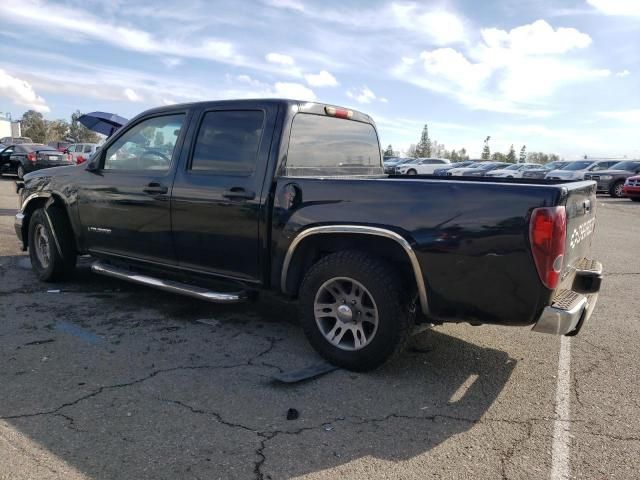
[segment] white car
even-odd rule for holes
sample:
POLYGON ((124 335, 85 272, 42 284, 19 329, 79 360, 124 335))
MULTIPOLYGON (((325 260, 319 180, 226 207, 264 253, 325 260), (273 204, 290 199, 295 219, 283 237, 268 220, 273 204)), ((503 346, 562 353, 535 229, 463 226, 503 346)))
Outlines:
POLYGON ((510 165, 506 168, 494 170, 485 175, 489 177, 508 178, 522 178, 524 172, 528 170, 541 168, 541 164, 531 163, 518 163, 510 165))
POLYGON ((419 174, 433 174, 436 169, 450 163, 449 159, 431 158, 420 158, 416 161, 405 164, 401 164, 396 167, 396 174, 416 175, 419 174))
POLYGON ((66 151, 70 156, 74 164, 80 164, 84 162, 90 158, 96 151, 99 148, 99 144, 89 143, 79 143, 77 144, 72 144, 68 146, 66 151))
POLYGON ((553 170, 546 174, 545 178, 549 179, 572 180, 583 180, 586 173, 596 171, 609 169, 611 167, 620 160, 578 160, 576 161, 572 161, 560 169, 553 170))

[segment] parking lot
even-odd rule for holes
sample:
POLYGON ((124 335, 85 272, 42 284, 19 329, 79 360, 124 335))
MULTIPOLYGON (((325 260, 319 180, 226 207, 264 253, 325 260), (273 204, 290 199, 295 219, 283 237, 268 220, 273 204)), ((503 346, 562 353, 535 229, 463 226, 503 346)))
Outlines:
POLYGON ((276 298, 264 298, 260 303, 223 307, 119 282, 90 274, 88 259, 82 259, 74 280, 63 284, 41 284, 35 278, 12 230, 17 201, 14 182, 6 177, 0 181, 0 435, 0 479, 177 478, 269 479, 292 478, 576 478, 627 479, 637 477, 637 460, 640 456, 640 385, 637 380, 640 306, 639 205, 626 199, 599 197, 593 256, 604 263, 605 279, 599 302, 589 324, 575 338, 547 336, 520 329, 450 325, 419 334, 402 356, 373 373, 361 374, 338 370, 305 382, 284 385, 273 380, 273 375, 320 362, 296 324, 296 309, 276 298), (288 409, 295 409, 299 417, 287 420, 288 409))

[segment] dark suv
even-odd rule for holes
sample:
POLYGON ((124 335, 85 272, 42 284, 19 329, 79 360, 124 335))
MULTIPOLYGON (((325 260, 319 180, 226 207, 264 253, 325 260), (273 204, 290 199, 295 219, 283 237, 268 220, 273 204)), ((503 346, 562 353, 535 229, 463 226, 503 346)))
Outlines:
POLYGON ((597 182, 597 192, 610 194, 612 197, 619 198, 624 196, 624 186, 626 179, 636 174, 640 173, 640 160, 629 160, 619 162, 612 166, 611 169, 585 174, 585 180, 593 180, 597 182))

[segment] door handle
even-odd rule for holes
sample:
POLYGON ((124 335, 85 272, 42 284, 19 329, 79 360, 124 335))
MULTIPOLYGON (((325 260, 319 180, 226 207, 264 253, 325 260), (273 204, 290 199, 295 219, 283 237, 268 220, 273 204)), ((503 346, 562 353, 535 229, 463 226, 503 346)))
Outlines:
POLYGON ((143 192, 150 194, 166 194, 168 191, 168 187, 167 187, 156 182, 152 182, 147 185, 147 186, 143 188, 143 192))
POLYGON ((246 199, 250 200, 255 198, 255 192, 246 189, 242 187, 233 187, 225 191, 222 195, 227 198, 234 199, 246 199))

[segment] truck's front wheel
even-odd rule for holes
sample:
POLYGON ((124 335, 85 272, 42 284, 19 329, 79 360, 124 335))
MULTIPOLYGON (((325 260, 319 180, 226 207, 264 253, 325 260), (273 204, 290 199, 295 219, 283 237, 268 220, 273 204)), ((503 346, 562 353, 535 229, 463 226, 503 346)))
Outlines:
POLYGON ((32 215, 29 225, 28 238, 29 254, 33 270, 41 281, 50 282, 59 280, 71 274, 75 267, 77 259, 77 255, 71 247, 73 239, 71 235, 70 228, 65 221, 64 213, 56 207, 50 207, 48 211, 48 219, 44 208, 37 209, 32 215), (60 255, 58 248, 62 249, 64 256, 60 255))
POLYGON ((309 341, 318 352, 331 363, 350 370, 364 371, 376 368, 404 347, 409 337, 411 319, 402 299, 408 297, 402 293, 402 286, 395 271, 385 263, 360 252, 344 251, 325 256, 306 273, 300 292, 300 300, 302 312, 302 326, 309 341))

